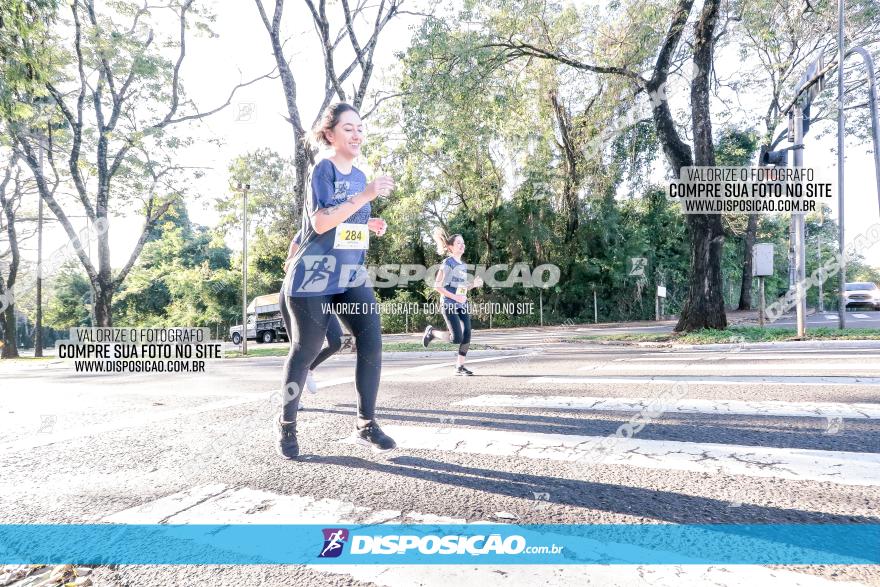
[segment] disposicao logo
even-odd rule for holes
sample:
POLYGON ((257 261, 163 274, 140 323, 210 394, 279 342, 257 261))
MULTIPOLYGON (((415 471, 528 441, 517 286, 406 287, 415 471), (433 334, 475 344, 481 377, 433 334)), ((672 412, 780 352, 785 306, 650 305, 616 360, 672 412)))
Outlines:
POLYGON ((472 536, 448 535, 444 536, 428 535, 424 536, 404 535, 371 536, 357 535, 352 538, 351 555, 366 554, 380 555, 397 554, 405 554, 410 550, 416 549, 420 554, 459 555, 463 554, 476 555, 492 554, 511 555, 520 554, 527 550, 525 538, 515 535, 502 539, 501 535, 494 534, 487 536, 482 535, 472 536))
POLYGON ((318 556, 320 558, 333 558, 338 557, 342 554, 344 545, 348 541, 349 535, 348 529, 331 528, 322 530, 324 538, 324 544, 322 549, 318 556))

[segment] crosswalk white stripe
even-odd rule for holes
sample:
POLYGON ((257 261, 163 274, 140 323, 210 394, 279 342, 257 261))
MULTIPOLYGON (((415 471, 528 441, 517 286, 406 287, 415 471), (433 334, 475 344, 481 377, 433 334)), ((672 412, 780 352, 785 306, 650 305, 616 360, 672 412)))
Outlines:
POLYGON ((827 314, 825 314, 823 315, 826 320, 836 321, 839 317, 835 315, 827 314))
MULTIPOLYGON (((121 511, 103 519, 106 523, 135 524, 236 524, 245 523, 268 524, 313 524, 330 523, 353 524, 373 524, 392 521, 403 522, 402 512, 398 510, 374 510, 345 501, 331 498, 315 498, 297 495, 283 495, 261 490, 246 488, 232 488, 222 485, 210 485, 190 489, 121 511)), ((458 523, 461 521, 450 518, 441 523, 458 523)))
MULTIPOLYGON (((504 585, 528 587, 533 585, 566 586, 574 584, 628 587, 646 582, 651 585, 672 587, 713 584, 725 587, 751 587, 763 584, 810 587, 832 587, 842 584, 811 575, 753 565, 720 566, 714 565, 479 565, 342 565, 307 565, 312 571, 350 576, 354 579, 392 587, 407 587, 414 585, 458 584, 463 585, 494 584, 499 576, 504 576, 504 585)), ((163 523, 176 524, 324 524, 331 525, 401 523, 432 524, 464 524, 465 519, 395 510, 374 510, 345 501, 328 498, 317 499, 298 495, 285 495, 247 488, 231 488, 217 484, 191 488, 105 517, 101 521, 108 523, 137 524, 163 523)))
POLYGON ((770 383, 774 385, 811 385, 815 386, 838 385, 850 385, 869 386, 880 385, 880 378, 874 377, 812 376, 728 376, 720 377, 700 376, 669 375, 665 376, 613 376, 591 377, 557 377, 547 376, 534 378, 529 380, 529 384, 628 384, 652 384, 667 385, 684 382, 690 385, 734 385, 770 383))
MULTIPOLYGON (((0 443, 0 454, 31 449, 77 438, 91 436, 108 432, 149 425, 173 419, 200 414, 205 412, 233 407, 267 400, 268 396, 278 390, 273 389, 262 393, 241 393, 229 399, 220 400, 189 408, 174 409, 144 416, 121 419, 101 424, 69 428, 59 428, 50 434, 36 434, 13 441, 0 443)), ((443 362, 396 370, 388 372, 388 376, 403 376, 429 370, 455 366, 455 362, 443 362)), ((353 383, 355 378, 352 376, 316 382, 319 389, 327 388, 332 386, 353 383)), ((495 361, 532 355, 536 353, 521 353, 510 355, 504 355, 475 359, 469 362, 478 362, 495 361)))
POLYGON ((0 444, 0 453, 21 451, 87 436, 154 424, 163 421, 200 414, 209 411, 230 408, 260 400, 265 400, 265 396, 260 394, 258 398, 251 394, 247 394, 232 399, 228 399, 212 402, 189 408, 167 410, 154 414, 121 418, 104 423, 79 427, 57 427, 49 434, 35 434, 13 441, 0 444))
MULTIPOLYGON (((733 362, 725 361, 723 369, 727 371, 749 372, 761 369, 769 369, 775 372, 782 371, 796 371, 800 372, 814 370, 851 372, 856 371, 870 371, 874 373, 880 372, 880 362, 871 362, 861 361, 855 364, 842 364, 838 362, 832 363, 815 361, 805 362, 793 362, 789 359, 782 359, 789 362, 783 364, 763 365, 756 365, 751 362, 733 362)), ((593 364, 578 367, 580 371, 588 370, 595 371, 605 370, 654 371, 660 367, 647 363, 627 364, 623 366, 616 361, 612 362, 588 361, 593 364)), ((717 370, 717 360, 712 359, 704 362, 692 361, 693 363, 690 370, 705 368, 717 370)))
MULTIPOLYGON (((799 480, 826 481, 838 484, 880 486, 880 454, 803 449, 625 438, 501 431, 464 428, 387 425, 383 427, 401 448, 412 450, 432 450, 578 462, 589 466, 598 463, 641 467, 653 469, 690 471, 799 480)), ((353 442, 346 438, 341 442, 353 442)))
MULTIPOLYGON (((854 403, 763 401, 749 401, 726 399, 682 399, 665 408, 667 412, 682 413, 800 417, 839 417, 855 419, 880 419, 880 404, 854 403)), ((618 398, 489 394, 466 399, 452 404, 458 406, 485 407, 502 407, 610 411, 641 411, 656 403, 655 398, 618 398)))
MULTIPOLYGON (((805 368, 809 368, 815 357, 807 356, 801 357, 749 354, 744 353, 724 354, 710 354, 702 353, 702 356, 659 356, 637 357, 623 357, 614 359, 615 362, 720 362, 727 363, 741 361, 777 361, 800 362, 805 368)), ((867 359, 880 359, 880 354, 848 354, 830 355, 822 353, 821 359, 834 359, 860 361, 867 359)), ((598 362, 595 358, 587 360, 598 362)))
POLYGON ((388 587, 409 587, 413 585, 497 585, 502 578, 504 587, 563 586, 577 585, 607 587, 631 587, 635 585, 649 585, 653 587, 683 587, 713 585, 719 587, 754 587, 758 585, 772 585, 782 587, 859 587, 861 583, 835 581, 818 576, 779 569, 774 569, 753 565, 720 566, 712 565, 563 565, 555 568, 550 565, 514 565, 503 567, 456 565, 438 565, 429 567, 416 565, 382 567, 373 565, 320 566, 320 570, 350 575, 354 579, 388 587))
POLYGON ((870 319, 870 316, 860 313, 853 313, 848 315, 858 319, 870 319))
MULTIPOLYGON (((384 379, 400 376, 407 376, 436 369, 454 367, 457 363, 453 361, 452 362, 432 363, 406 368, 383 372, 382 377, 384 379)), ((469 360, 469 363, 474 363, 495 361, 520 358, 537 354, 536 352, 522 353, 479 358, 469 360)), ((352 383, 356 380, 354 375, 345 377, 322 381, 315 379, 319 389, 339 385, 352 383)))

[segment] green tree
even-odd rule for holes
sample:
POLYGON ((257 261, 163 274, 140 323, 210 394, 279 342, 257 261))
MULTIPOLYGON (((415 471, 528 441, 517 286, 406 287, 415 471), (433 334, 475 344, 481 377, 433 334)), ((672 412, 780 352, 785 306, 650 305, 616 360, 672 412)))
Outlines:
POLYGON ((113 294, 121 287, 140 254, 148 234, 175 201, 187 195, 186 182, 195 172, 176 163, 176 153, 192 144, 192 138, 179 130, 188 122, 208 117, 229 105, 236 90, 252 82, 237 85, 222 105, 201 111, 184 95, 180 72, 186 56, 186 39, 191 29, 206 31, 210 17, 189 0, 159 12, 124 0, 99 13, 92 0, 75 0, 69 5, 70 26, 45 30, 36 45, 53 47, 40 86, 12 88, 17 108, 5 108, 0 115, 14 146, 33 173, 41 196, 68 234, 94 291, 94 310, 96 325, 111 326, 113 294), (109 230, 113 214, 123 211, 143 216, 142 232, 124 267, 114 272, 110 264, 109 230), (97 264, 92 263, 68 216, 76 208, 96 230, 97 264), (51 181, 73 185, 76 205, 61 204, 50 187, 51 181), (164 38, 154 28, 158 20, 173 13, 178 37, 164 38), (45 172, 40 163, 40 150, 46 151, 49 167, 45 172), (169 48, 178 54, 173 62, 164 57, 169 48), (50 130, 59 120, 63 128, 55 133, 50 130))
POLYGON ((170 209, 162 223, 155 227, 144 247, 142 255, 115 301, 113 310, 118 323, 127 326, 202 326, 217 327, 226 326, 234 315, 237 297, 240 293, 240 271, 231 268, 231 253, 224 243, 219 233, 190 222, 184 206, 176 205, 170 209))

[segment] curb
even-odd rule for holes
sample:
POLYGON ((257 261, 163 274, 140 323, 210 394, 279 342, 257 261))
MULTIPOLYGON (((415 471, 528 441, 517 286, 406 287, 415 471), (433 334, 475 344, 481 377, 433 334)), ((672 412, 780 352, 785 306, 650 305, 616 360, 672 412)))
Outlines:
POLYGON ((880 349, 880 340, 867 339, 859 340, 832 340, 788 341, 778 341, 754 343, 731 343, 679 345, 675 344, 667 345, 678 350, 731 350, 735 349, 770 350, 782 348, 819 349, 834 349, 861 348, 880 349))
POLYGON ((671 341, 666 342, 598 340, 566 340, 560 341, 570 344, 578 344, 610 346, 683 350, 770 350, 782 348, 799 349, 836 349, 858 348, 880 349, 880 340, 872 339, 854 339, 840 340, 830 339, 828 340, 786 341, 776 341, 745 343, 678 344, 671 341))

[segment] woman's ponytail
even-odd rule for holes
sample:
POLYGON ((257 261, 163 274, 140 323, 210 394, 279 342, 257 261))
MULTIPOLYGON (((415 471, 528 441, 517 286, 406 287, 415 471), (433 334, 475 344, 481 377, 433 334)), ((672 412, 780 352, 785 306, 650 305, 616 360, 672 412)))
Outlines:
POLYGON ((462 235, 457 233, 452 235, 448 234, 444 228, 439 225, 432 230, 432 237, 436 245, 436 250, 439 255, 443 255, 449 252, 456 239, 462 235))

